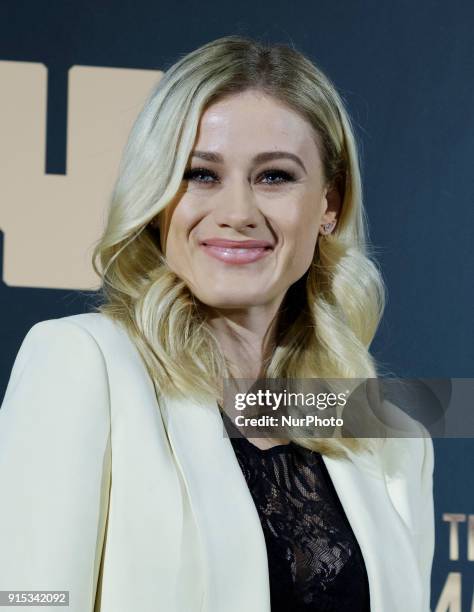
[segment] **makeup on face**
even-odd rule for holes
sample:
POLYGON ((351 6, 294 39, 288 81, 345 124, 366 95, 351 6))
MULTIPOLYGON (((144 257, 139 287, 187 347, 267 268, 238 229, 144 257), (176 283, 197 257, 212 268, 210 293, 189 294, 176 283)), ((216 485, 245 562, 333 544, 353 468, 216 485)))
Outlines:
POLYGON ((183 176, 183 187, 170 214, 166 242, 166 258, 173 271, 184 280, 199 300, 216 308, 248 308, 259 305, 280 303, 289 287, 307 271, 313 258, 321 221, 326 208, 325 192, 321 161, 311 126, 300 115, 269 96, 247 91, 217 102, 206 109, 200 120, 196 141, 183 176))

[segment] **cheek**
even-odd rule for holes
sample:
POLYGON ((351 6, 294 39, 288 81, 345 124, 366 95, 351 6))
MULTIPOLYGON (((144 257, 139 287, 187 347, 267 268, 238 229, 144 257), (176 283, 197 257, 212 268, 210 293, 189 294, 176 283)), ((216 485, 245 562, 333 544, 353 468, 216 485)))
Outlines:
POLYGON ((173 271, 180 276, 184 275, 189 266, 185 240, 185 235, 183 232, 183 228, 176 223, 172 222, 168 229, 165 248, 165 256, 168 264, 173 271))
POLYGON ((312 229, 314 228, 305 228, 299 235, 294 245, 292 256, 292 267, 299 273, 304 274, 311 264, 313 259, 317 241, 317 232, 312 229))
POLYGON ((283 241, 286 246, 288 261, 289 266, 304 273, 311 263, 314 253, 318 237, 319 227, 319 220, 317 208, 313 205, 312 207, 306 207, 294 215, 285 219, 285 223, 281 225, 283 237, 283 241))
POLYGON ((197 221, 195 213, 186 206, 184 200, 174 207, 172 211, 167 211, 164 224, 166 233, 165 250, 165 254, 171 264, 171 260, 178 259, 183 256, 187 242, 187 238, 192 228, 197 221))

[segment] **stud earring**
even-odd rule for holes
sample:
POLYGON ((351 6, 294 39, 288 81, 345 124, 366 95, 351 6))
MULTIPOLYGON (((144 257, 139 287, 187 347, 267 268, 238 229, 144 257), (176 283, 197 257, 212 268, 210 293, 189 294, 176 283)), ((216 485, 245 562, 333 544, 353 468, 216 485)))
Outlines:
POLYGON ((324 234, 329 234, 333 228, 335 224, 335 222, 331 222, 323 225, 324 234))

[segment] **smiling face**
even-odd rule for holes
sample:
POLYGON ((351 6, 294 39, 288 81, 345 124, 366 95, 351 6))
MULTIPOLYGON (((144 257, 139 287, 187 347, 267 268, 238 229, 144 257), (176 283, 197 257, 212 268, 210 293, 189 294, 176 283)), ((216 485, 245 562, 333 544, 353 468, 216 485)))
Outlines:
POLYGON ((335 220, 337 208, 324 183, 321 159, 311 125, 293 111, 275 99, 257 91, 248 90, 212 104, 202 115, 195 144, 179 194, 160 218, 161 236, 165 239, 164 250, 170 268, 186 282, 195 296, 204 303, 217 309, 265 306, 278 307, 289 287, 305 274, 311 263, 321 225, 335 220), (258 241, 246 246, 259 248, 232 249, 233 243, 218 244, 220 240, 233 241, 238 245, 243 241, 258 241))

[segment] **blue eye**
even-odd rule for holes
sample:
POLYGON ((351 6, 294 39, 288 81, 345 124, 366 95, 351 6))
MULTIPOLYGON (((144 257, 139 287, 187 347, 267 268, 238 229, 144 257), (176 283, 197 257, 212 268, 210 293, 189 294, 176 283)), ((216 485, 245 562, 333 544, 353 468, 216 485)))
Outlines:
POLYGON ((272 169, 264 172, 261 176, 269 176, 273 175, 278 177, 282 180, 275 182, 273 181, 269 184, 276 184, 280 183, 291 182, 295 180, 295 176, 292 173, 281 170, 276 169, 272 169))
MULTIPOLYGON (((183 180, 196 180, 199 175, 206 175, 216 179, 218 178, 216 174, 209 170, 202 168, 195 168, 187 170, 184 174, 183 180)), ((210 181, 205 181, 197 180, 197 182, 208 182, 210 181)))
MULTIPOLYGON (((218 180, 218 175, 214 172, 205 168, 193 168, 186 171, 183 176, 183 180, 188 181, 190 180, 199 183, 212 183, 212 180, 202 180, 198 177, 206 177, 214 180, 218 180)), ((271 169, 263 172, 260 176, 265 178, 273 176, 278 177, 279 181, 272 180, 266 183, 272 185, 295 181, 295 177, 291 172, 275 169, 271 169)))

